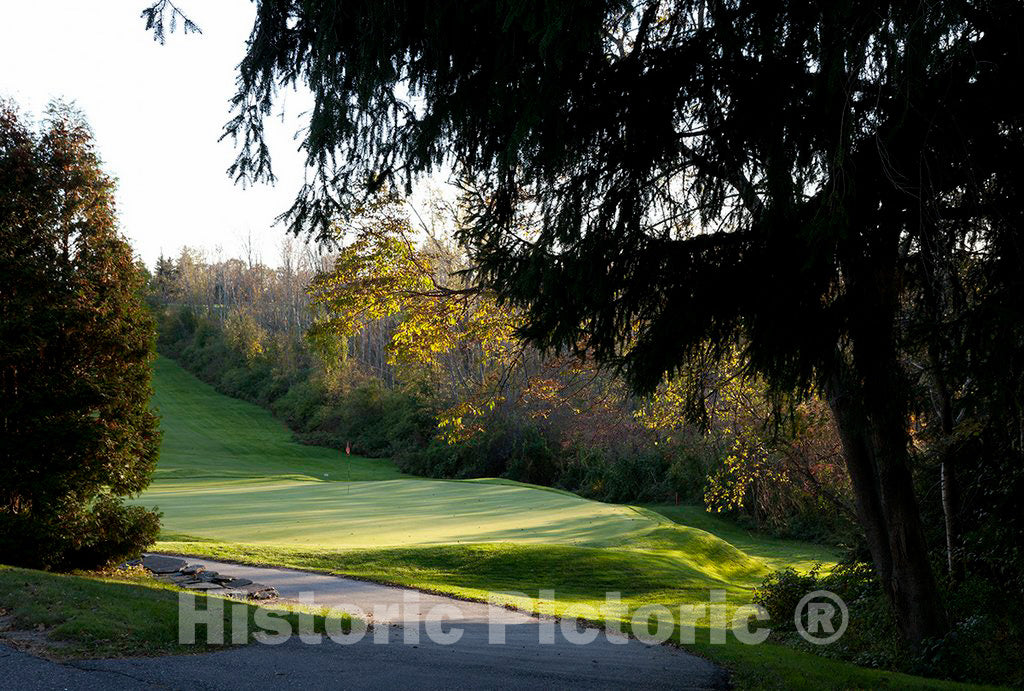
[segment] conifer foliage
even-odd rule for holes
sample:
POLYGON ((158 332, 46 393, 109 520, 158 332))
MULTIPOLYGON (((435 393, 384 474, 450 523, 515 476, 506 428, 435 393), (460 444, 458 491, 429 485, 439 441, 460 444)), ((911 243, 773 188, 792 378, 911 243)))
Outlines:
POLYGON ((148 485, 159 451, 158 417, 149 409, 151 366, 154 340, 152 319, 140 299, 144 279, 127 242, 118 234, 113 194, 114 182, 102 171, 87 123, 75 109, 57 102, 49 107, 41 127, 33 128, 11 103, 0 103, 0 474, 0 550, 4 563, 59 570, 96 567, 137 553, 155 538, 159 525, 157 513, 124 505, 120 497, 137 494, 148 485))
MULTIPOLYGON (((1024 63, 1021 3, 1008 1, 912 3, 878 1, 799 3, 771 0, 404 2, 260 0, 226 131, 240 146, 233 173, 241 182, 273 179, 263 125, 284 86, 307 86, 315 100, 302 138, 311 172, 284 218, 295 231, 329 236, 332 222, 385 186, 410 190, 415 179, 446 167, 473 185, 462 242, 470 251, 477 279, 524 316, 523 335, 542 348, 583 351, 619 369, 640 393, 740 346, 748 372, 764 378, 778 402, 816 390, 825 396, 839 429, 862 528, 904 638, 918 646, 950 630, 931 567, 914 477, 918 459, 910 432, 913 413, 939 401, 942 434, 951 445, 975 401, 994 395, 1007 402, 975 409, 986 420, 1020 409, 1019 280, 1003 267, 1019 266, 1020 160, 1024 111, 1016 81, 1024 63), (984 382, 986 363, 999 361, 1008 368, 1002 382, 984 382)), ((954 574, 960 547, 958 478, 974 472, 949 458, 941 461, 949 571, 954 574)), ((1020 430, 1019 413, 995 432, 1006 452, 1019 457, 1022 435, 1011 438, 998 430, 1020 430)))

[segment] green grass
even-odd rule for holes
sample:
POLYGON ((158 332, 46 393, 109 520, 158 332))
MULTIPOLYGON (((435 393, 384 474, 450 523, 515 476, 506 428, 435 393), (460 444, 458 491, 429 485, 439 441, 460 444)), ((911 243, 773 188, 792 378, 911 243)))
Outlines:
MULTIPOLYGON (((160 462, 152 485, 138 502, 164 512, 163 525, 167 531, 236 542, 332 548, 383 546, 414 546, 490 542, 557 544, 597 547, 711 543, 731 560, 745 560, 746 556, 700 529, 676 526, 650 511, 587 500, 571 493, 498 479, 440 481, 402 476, 388 460, 345 457, 337 451, 295 443, 284 426, 259 407, 223 396, 163 357, 156 363, 154 403, 162 416, 164 436, 160 462)), ((820 558, 831 560, 833 555, 819 547, 820 558)))
MULTIPOLYGON (((93 658, 201 652, 221 647, 206 645, 205 624, 197 627, 196 644, 179 644, 178 639, 178 588, 156 581, 142 571, 120 571, 109 574, 78 573, 74 574, 57 574, 0 565, 0 612, 8 632, 27 632, 32 635, 11 638, 29 649, 55 659, 93 658)), ((243 606, 247 611, 248 643, 258 629, 253 619, 257 606, 228 600, 224 606, 224 639, 226 643, 232 640, 233 609, 243 606)), ((298 630, 298 613, 274 606, 271 611, 290 622, 294 632, 298 630)), ((314 612, 313 625, 315 631, 324 631, 324 617, 314 612)), ((197 609, 204 609, 211 598, 196 593, 197 609)), ((343 619, 343 629, 351 625, 347 614, 343 619)))
MULTIPOLYGON (((669 532, 661 522, 627 507, 585 500, 578 497, 505 484, 415 480, 402 479, 373 482, 320 482, 205 479, 201 481, 177 479, 155 481, 140 502, 158 507, 163 513, 166 530, 230 541, 337 548, 346 547, 434 545, 467 542, 507 542, 609 546, 650 541, 669 532)), ((679 529, 684 533, 703 534, 695 529, 679 529)))
MULTIPOLYGON (((160 461, 153 483, 138 503, 157 506, 164 514, 164 530, 225 541, 330 548, 382 546, 413 546, 492 542, 555 544, 595 547, 638 546, 675 547, 685 551, 703 542, 723 561, 741 561, 751 571, 767 567, 699 528, 676 525, 652 511, 588 500, 568 492, 497 479, 458 481, 429 480, 401 475, 388 460, 345 457, 337 451, 295 443, 285 426, 259 407, 221 395, 171 361, 163 358, 156 363, 154 404, 162 416, 164 437, 160 461)), ((817 546, 817 558, 830 561, 835 557, 827 550, 817 546)))
POLYGON ((818 544, 776 538, 746 530, 729 521, 708 513, 701 506, 685 505, 657 504, 646 507, 679 524, 706 531, 726 541, 749 556, 759 558, 773 571, 789 566, 802 571, 808 571, 818 562, 828 567, 839 557, 835 551, 818 544))
MULTIPOLYGON (((404 477, 387 461, 366 459, 343 460, 339 452, 296 444, 283 426, 257 407, 221 396, 166 359, 156 365, 156 403, 163 417, 164 445, 155 483, 138 501, 164 511, 164 532, 156 549, 250 563, 298 567, 480 599, 495 591, 519 591, 526 596, 506 596, 505 602, 530 610, 551 606, 558 613, 570 613, 573 605, 602 605, 606 591, 619 592, 630 609, 649 604, 707 603, 709 589, 725 589, 731 606, 749 603, 753 588, 772 570, 789 565, 806 570, 819 561, 831 566, 836 554, 822 546, 768 538, 748 532, 690 506, 629 507, 586 500, 570 493, 503 480, 443 481, 404 477), (541 589, 555 589, 557 601, 545 604, 535 599, 541 589)), ((738 687, 862 688, 891 687, 949 688, 950 684, 863 668, 777 645, 745 646, 730 636, 728 645, 708 645, 707 620, 698 623, 697 644, 687 647, 729 668, 738 687)))
POLYGON ((154 365, 155 395, 152 402, 161 415, 164 434, 160 461, 154 477, 156 481, 184 478, 189 481, 204 480, 258 479, 262 481, 297 480, 316 481, 328 479, 383 480, 404 477, 390 461, 345 455, 337 450, 295 443, 287 427, 262 408, 218 393, 170 360, 160 357, 154 365))
MULTIPOLYGON (((169 535, 158 545, 164 550, 259 565, 274 565, 311 570, 406 586, 474 600, 494 599, 524 610, 562 615, 581 616, 574 608, 583 605, 600 608, 608 591, 617 592, 630 612, 646 604, 676 605, 689 602, 707 602, 709 588, 724 588, 731 604, 749 603, 751 575, 742 564, 711 561, 698 568, 692 556, 656 549, 594 548, 559 545, 494 543, 353 550, 316 549, 197 540, 181 535, 169 535), (555 589, 555 601, 540 600, 541 589, 555 589)), ((707 618, 696 621, 696 644, 685 647, 730 669, 733 683, 740 688, 961 688, 961 685, 860 667, 770 643, 754 646, 743 645, 730 632, 727 645, 710 645, 707 618)), ((615 617, 623 630, 632 630, 628 617, 615 617)), ((680 642, 678 629, 673 640, 680 642)))

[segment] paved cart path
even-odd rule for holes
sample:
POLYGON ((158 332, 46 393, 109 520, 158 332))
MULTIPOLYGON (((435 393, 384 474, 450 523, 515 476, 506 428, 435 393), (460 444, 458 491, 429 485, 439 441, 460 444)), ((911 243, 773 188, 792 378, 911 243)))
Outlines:
POLYGON ((323 574, 287 569, 244 566, 191 557, 187 561, 219 572, 276 587, 283 601, 298 602, 301 593, 312 593, 316 604, 364 614, 374 627, 360 641, 344 646, 327 639, 313 646, 294 637, 279 645, 254 644, 198 655, 83 661, 63 665, 45 661, 0 646, 0 678, 8 688, 84 689, 139 688, 201 689, 342 688, 543 688, 562 687, 595 689, 632 687, 655 688, 724 688, 726 673, 706 660, 668 646, 649 646, 636 640, 613 644, 602 632, 588 645, 576 645, 566 640, 557 624, 553 643, 541 644, 541 620, 530 615, 477 603, 323 574), (441 632, 451 633, 456 628, 464 632, 454 644, 435 643, 426 633, 427 616, 440 604, 448 608, 441 632), (490 643, 495 628, 504 631, 505 644, 490 643), (406 642, 410 628, 418 632, 418 642, 406 642))

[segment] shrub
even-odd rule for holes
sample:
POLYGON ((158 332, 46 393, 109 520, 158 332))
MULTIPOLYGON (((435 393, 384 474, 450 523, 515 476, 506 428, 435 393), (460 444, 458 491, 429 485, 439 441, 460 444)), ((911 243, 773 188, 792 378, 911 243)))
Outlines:
POLYGON ((668 465, 667 476, 667 481, 672 492, 684 500, 691 503, 702 503, 707 489, 707 477, 710 469, 715 464, 707 458, 708 453, 697 447, 678 447, 674 452, 668 465))
POLYGON ((86 517, 85 528, 81 542, 74 551, 69 554, 62 565, 65 569, 89 568, 98 564, 121 562, 139 556, 142 546, 151 544, 157 539, 160 529, 159 514, 147 510, 139 506, 125 506, 120 499, 103 493, 96 501, 86 517))
MULTIPOLYGON (((963 678, 954 661, 966 650, 959 643, 963 636, 957 633, 957 626, 945 640, 928 642, 922 649, 915 651, 906 648, 899 635, 888 603, 872 567, 862 561, 837 565, 830 573, 822 575, 819 565, 804 575, 791 568, 771 573, 755 591, 754 600, 769 612, 774 637, 816 653, 845 660, 863 666, 904 671, 910 673, 963 678), (814 646, 798 637, 795 631, 794 613, 800 600, 806 595, 817 590, 826 590, 839 596, 847 606, 849 616, 847 630, 839 640, 828 646, 814 646)), ((971 648, 980 641, 973 640, 971 648)))
POLYGON ((309 432, 316 429, 317 425, 311 424, 317 416, 324 400, 324 391, 309 381, 300 381, 289 388, 285 394, 275 400, 270 409, 290 427, 299 432, 309 432))

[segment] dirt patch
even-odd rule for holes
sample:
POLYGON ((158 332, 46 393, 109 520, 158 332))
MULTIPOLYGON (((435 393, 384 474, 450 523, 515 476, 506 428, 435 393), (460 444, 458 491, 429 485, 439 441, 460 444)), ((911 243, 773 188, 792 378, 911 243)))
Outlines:
POLYGON ((61 657, 60 649, 67 647, 67 643, 49 639, 49 629, 41 625, 31 629, 19 629, 15 627, 14 617, 5 610, 0 609, 0 641, 18 650, 49 659, 57 659, 61 657))

